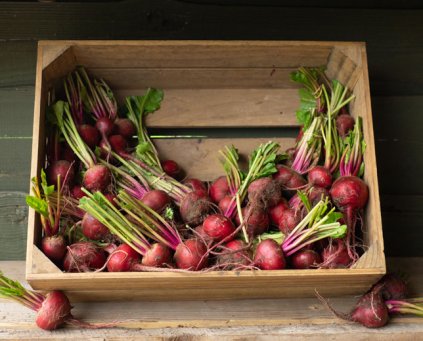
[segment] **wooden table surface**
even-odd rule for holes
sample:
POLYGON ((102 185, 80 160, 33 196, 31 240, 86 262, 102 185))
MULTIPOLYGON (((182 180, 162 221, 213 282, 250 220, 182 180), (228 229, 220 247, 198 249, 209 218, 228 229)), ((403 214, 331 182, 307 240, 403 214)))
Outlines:
MULTIPOLYGON (((128 340, 227 340, 231 339, 272 340, 290 340, 294 337, 303 340, 365 340, 370 338, 374 340, 423 340, 423 318, 399 316, 392 319, 388 326, 380 329, 368 329, 336 318, 329 312, 314 297, 305 299, 293 299, 217 301, 151 302, 146 301, 118 302, 75 303, 73 312, 76 317, 88 322, 101 322, 124 321, 119 328, 112 328, 97 330, 85 330, 68 327, 52 332, 41 331, 34 325, 34 312, 10 301, 0 300, 0 338, 24 340, 35 339, 49 339, 128 340)), ((423 296, 423 258, 388 258, 389 271, 399 271, 408 275, 410 295, 414 297, 423 296)), ((24 282, 24 261, 2 261, 0 265, 0 270, 10 277, 24 282)), ((356 297, 341 297, 330 299, 336 309, 347 312, 354 304, 356 297)))

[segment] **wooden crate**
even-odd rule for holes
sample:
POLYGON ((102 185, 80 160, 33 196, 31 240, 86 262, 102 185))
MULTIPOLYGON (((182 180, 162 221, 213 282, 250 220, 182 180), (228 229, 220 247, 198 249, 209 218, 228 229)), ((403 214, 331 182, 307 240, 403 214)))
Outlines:
POLYGON ((152 128, 196 128, 203 135, 218 128, 226 134, 224 138, 169 138, 155 141, 162 157, 175 159, 194 177, 209 181, 223 172, 217 158, 217 150, 227 144, 234 144, 246 156, 258 143, 268 141, 269 137, 250 137, 268 128, 283 148, 294 145, 294 139, 286 127, 296 127, 295 111, 299 104, 296 85, 290 81, 289 74, 299 66, 326 66, 329 77, 337 79, 348 86, 356 96, 351 105, 351 113, 364 119, 364 135, 367 145, 364 158, 366 166, 365 180, 370 187, 370 196, 364 219, 365 224, 364 241, 368 249, 352 269, 298 270, 190 273, 62 273, 39 249, 41 233, 40 225, 33 210, 29 209, 26 278, 33 288, 46 290, 57 289, 65 290, 75 299, 91 300, 132 299, 219 299, 312 296, 316 288, 323 295, 360 294, 385 273, 385 265, 369 87, 365 44, 353 42, 216 41, 40 41, 38 49, 31 176, 36 176, 44 163, 44 120, 45 106, 49 89, 60 84, 62 78, 78 65, 83 65, 95 76, 105 78, 120 98, 132 94, 141 94, 149 86, 165 89, 165 98, 161 110, 148 117, 148 126, 152 128), (234 137, 234 127, 245 129, 243 137, 234 137))

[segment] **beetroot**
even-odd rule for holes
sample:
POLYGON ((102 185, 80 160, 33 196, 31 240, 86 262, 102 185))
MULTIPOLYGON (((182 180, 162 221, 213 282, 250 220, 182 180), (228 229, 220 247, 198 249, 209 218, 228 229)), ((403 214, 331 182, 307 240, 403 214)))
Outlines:
POLYGON ((348 251, 344 241, 341 239, 337 239, 333 241, 337 244, 330 243, 322 252, 322 256, 323 262, 321 265, 322 268, 347 268, 351 265, 352 261, 348 253, 348 251))
POLYGON ((61 262, 65 255, 67 250, 66 247, 66 243, 64 237, 61 235, 55 235, 53 236, 47 236, 43 238, 41 244, 41 248, 44 254, 51 260, 55 263, 61 262))
POLYGON ((71 163, 75 161, 76 156, 72 149, 71 149, 67 143, 63 143, 62 146, 60 155, 62 160, 65 160, 71 163))
POLYGON ((353 130, 355 122, 354 118, 347 113, 343 113, 343 114, 338 115, 336 119, 336 127, 340 136, 343 138, 352 130, 353 130))
POLYGON ((126 153, 126 150, 128 146, 127 140, 121 135, 111 135, 110 137, 109 135, 108 141, 113 151, 120 155, 126 153))
MULTIPOLYGON (((230 236, 235 230, 234 226, 230 219, 220 214, 214 214, 208 216, 203 223, 203 227, 204 233, 208 235, 211 238, 216 241, 220 241, 230 236)), ((234 237, 232 235, 232 240, 234 237)))
POLYGON ((105 226, 96 219, 86 212, 83 218, 81 223, 82 229, 82 233, 88 238, 92 240, 100 241, 105 239, 109 234, 109 231, 106 226, 105 226))
POLYGON ((354 309, 348 314, 340 313, 334 310, 330 305, 328 301, 319 295, 318 297, 334 315, 342 319, 359 323, 368 328, 377 328, 385 326, 389 319, 388 309, 381 295, 381 286, 369 292, 361 297, 356 304, 354 309))
POLYGON ((78 127, 78 130, 79 134, 84 142, 92 149, 94 149, 98 144, 100 140, 100 136, 99 132, 96 128, 92 126, 87 124, 83 124, 78 127))
POLYGON ((270 222, 274 225, 278 226, 279 224, 279 222, 285 210, 288 209, 288 204, 286 200, 287 199, 282 199, 278 204, 268 210, 269 214, 270 222))
POLYGON ((129 139, 133 137, 136 133, 136 128, 132 122, 132 121, 126 118, 119 118, 114 121, 114 122, 116 129, 117 134, 122 135, 125 139, 129 139))
POLYGON ((329 198, 329 191, 325 188, 317 186, 312 186, 308 192, 308 198, 313 207, 314 206, 321 200, 325 200, 327 198, 329 198))
POLYGON ((182 183, 192 189, 193 192, 196 192, 197 195, 204 198, 208 197, 208 190, 204 183, 204 182, 194 178, 189 178, 191 179, 187 179, 182 183))
POLYGON ((292 254, 291 261, 292 267, 296 269, 309 269, 318 267, 318 266, 321 262, 321 258, 319 254, 313 250, 307 249, 308 250, 303 250, 296 252, 293 256, 292 254))
MULTIPOLYGON (((249 236, 254 236, 259 235, 267 231, 269 224, 269 217, 265 210, 257 206, 253 206, 249 205, 249 206, 242 208, 243 219, 246 225, 246 229, 249 236)), ((238 213, 235 218, 237 225, 240 225, 240 219, 238 213)))
POLYGON ((155 211, 159 213, 160 213, 171 203, 171 199, 167 193, 161 190, 151 190, 145 194, 141 200, 143 203, 155 211))
POLYGON ((209 189, 209 194, 210 198, 214 203, 218 204, 226 195, 230 194, 229 187, 226 176, 222 176, 218 178, 217 178, 211 185, 209 189))
POLYGON ((122 244, 112 252, 107 261, 107 268, 109 272, 122 272, 131 271, 133 264, 138 263, 140 258, 140 256, 133 248, 126 244, 122 244))
POLYGON ((237 239, 229 242, 223 245, 223 251, 219 254, 217 259, 217 263, 221 265, 229 265, 228 269, 233 268, 239 265, 248 265, 252 262, 250 258, 251 256, 246 248, 247 244, 241 240, 237 239))
POLYGON ((286 166, 282 165, 277 165, 278 172, 273 175, 273 179, 277 180, 282 187, 284 188, 286 193, 290 195, 294 194, 296 190, 301 188, 305 186, 307 182, 301 175, 290 168, 286 166))
POLYGON ((401 300, 406 298, 407 294, 407 287, 406 283, 403 279, 398 276, 394 274, 386 274, 375 284, 371 290, 381 286, 381 293, 384 300, 401 300))
POLYGON ((181 170, 178 164, 173 160, 166 160, 161 163, 163 169, 165 173, 172 177, 176 178, 181 172, 181 170))
POLYGON ((301 217, 299 213, 294 210, 290 208, 289 208, 285 210, 284 210, 281 215, 279 220, 279 224, 278 227, 280 231, 286 235, 287 235, 298 225, 301 220, 301 217))
POLYGON ((189 239, 184 242, 179 244, 176 249, 174 256, 174 259, 178 268, 181 269, 185 269, 194 271, 203 269, 207 264, 207 257, 205 257, 207 250, 206 245, 201 241, 197 239, 189 239))
POLYGON ((53 291, 47 294, 39 309, 37 313, 36 319, 36 323, 39 328, 46 330, 53 330, 57 328, 71 318, 71 311, 72 307, 68 299, 62 292, 58 291, 53 291))
POLYGON ((263 206, 264 208, 271 207, 275 206, 282 198, 281 188, 280 187, 279 182, 272 179, 273 178, 266 177, 260 178, 252 182, 251 183, 248 188, 248 197, 250 202, 253 202, 263 206))
POLYGON ((76 185, 72 187, 71 192, 71 196, 76 199, 78 200, 87 195, 82 191, 82 189, 80 185, 76 185))
POLYGON ((332 176, 328 169, 322 166, 316 166, 310 170, 308 174, 308 181, 311 185, 325 188, 329 188, 332 184, 332 176))
POLYGON ((84 175, 83 182, 84 187, 91 191, 102 191, 106 189, 110 185, 111 181, 111 173, 109 169, 105 166, 101 165, 94 165, 87 170, 84 175))
POLYGON ((69 246, 63 262, 63 267, 65 271, 70 272, 86 272, 102 268, 106 261, 106 257, 104 251, 98 248, 97 246, 90 242, 79 242, 69 246))
POLYGON ((110 135, 113 131, 114 125, 113 121, 109 118, 107 117, 101 117, 99 118, 98 118, 95 125, 97 129, 103 137, 110 135))
POLYGON ((254 260, 254 264, 259 268, 263 270, 273 270, 284 269, 286 266, 286 262, 281 248, 279 244, 275 241, 271 239, 267 239, 260 242, 257 247, 255 251, 254 260))
POLYGON ((189 192, 183 199, 180 206, 180 211, 181 217, 186 224, 193 225, 197 225, 201 224, 212 208, 212 204, 205 198, 195 192, 189 192))
POLYGON ((49 166, 47 170, 48 180, 49 184, 57 186, 57 181, 60 176, 60 183, 61 187, 72 182, 74 177, 74 170, 72 164, 68 161, 64 160, 56 161, 49 166))
POLYGON ((218 205, 221 212, 224 214, 230 206, 232 202, 235 199, 231 196, 227 195, 221 200, 220 201, 218 205))
POLYGON ((142 259, 142 265, 152 267, 160 267, 166 264, 171 264, 172 260, 172 258, 170 249, 166 246, 160 243, 156 243, 151 246, 151 247, 145 254, 143 258, 142 259))

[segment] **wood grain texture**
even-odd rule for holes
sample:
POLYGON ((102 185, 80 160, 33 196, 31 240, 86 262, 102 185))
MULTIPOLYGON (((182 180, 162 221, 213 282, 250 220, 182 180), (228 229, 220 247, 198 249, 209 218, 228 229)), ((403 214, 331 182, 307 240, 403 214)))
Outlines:
MULTIPOLYGON (((212 338, 222 340, 244 339, 251 340, 292 340, 292 338, 310 340, 343 340, 347 337, 356 340, 402 340, 419 339, 423 334, 423 325, 418 318, 403 316, 393 318, 387 327, 376 330, 364 328, 336 318, 320 304, 316 298, 306 298, 298 299, 276 299, 216 301, 186 301, 164 302, 141 301, 113 302, 95 302, 85 303, 72 301, 74 306, 73 312, 76 317, 92 323, 100 322, 125 321, 119 329, 106 329, 94 331, 79 329, 67 328, 52 332, 43 332, 34 326, 34 313, 12 302, 0 300, 0 336, 18 338, 22 340, 29 339, 95 338, 120 339, 141 339, 173 340, 177 339, 208 340, 212 338)), ((423 273, 415 270, 423 265, 423 258, 402 258, 388 259, 388 266, 391 271, 401 269, 409 274, 410 295, 420 297, 423 293, 423 273)), ((0 267, 6 275, 20 281, 24 280, 24 262, 0 262, 0 267)), ((357 297, 345 296, 341 298, 331 298, 331 302, 339 311, 349 311, 357 297)))

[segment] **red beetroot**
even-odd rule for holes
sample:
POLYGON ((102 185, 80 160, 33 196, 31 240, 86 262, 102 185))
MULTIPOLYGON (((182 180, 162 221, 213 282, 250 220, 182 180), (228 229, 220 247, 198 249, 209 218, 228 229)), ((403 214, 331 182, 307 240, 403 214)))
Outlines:
POLYGON ((306 269, 317 268, 318 266, 321 262, 321 258, 319 254, 313 250, 307 249, 308 250, 303 250, 296 252, 293 256, 292 254, 291 263, 293 268, 298 269, 306 269))
POLYGON ((126 244, 122 244, 112 252, 107 261, 107 268, 109 272, 123 272, 130 271, 134 263, 138 263, 140 259, 140 256, 133 248, 126 244))
POLYGON ((104 251, 98 248, 97 246, 90 242, 79 242, 69 246, 63 262, 63 267, 66 272, 86 272, 102 268, 106 261, 106 257, 104 251))
POLYGON ((132 122, 132 121, 126 118, 117 118, 114 123, 116 128, 117 134, 122 135, 125 139, 129 139, 133 137, 136 133, 136 128, 132 122))
POLYGON ((155 211, 159 213, 160 213, 171 203, 171 199, 167 193, 161 190, 151 190, 145 194, 141 201, 146 205, 155 211))
POLYGON ((221 211, 223 215, 229 207, 232 202, 232 200, 234 200, 232 196, 226 196, 221 200, 220 201, 218 205, 220 210, 221 211))
POLYGON ((57 182, 60 175, 60 182, 62 188, 64 185, 72 183, 74 176, 74 170, 72 165, 69 161, 63 160, 53 162, 47 169, 48 180, 49 184, 57 186, 57 182))
POLYGON ((181 269, 185 269, 194 271, 203 269, 207 264, 207 258, 205 255, 207 251, 207 247, 203 242, 198 239, 187 239, 184 243, 180 243, 177 247, 174 255, 174 259, 178 268, 181 269))
POLYGON ((274 225, 278 226, 279 224, 279 222, 285 210, 288 209, 288 204, 286 200, 286 199, 283 198, 277 205, 269 209, 269 214, 270 222, 274 225))
POLYGON ((281 248, 279 244, 275 241, 271 239, 266 239, 259 243, 256 249, 254 259, 254 264, 259 268, 263 270, 273 270, 284 269, 286 266, 286 262, 281 248))
POLYGON ((107 136, 111 134, 113 132, 114 124, 112 120, 106 117, 101 117, 97 119, 96 124, 95 126, 102 136, 107 136))
POLYGON ((287 235, 298 225, 301 220, 301 218, 300 213, 290 208, 284 210, 281 215, 279 220, 279 224, 278 227, 280 231, 286 235, 287 235))
POLYGON ((280 185, 284 188, 287 194, 294 194, 296 190, 301 188, 305 186, 307 182, 301 175, 290 168, 286 166, 282 165, 277 165, 278 172, 273 175, 273 178, 278 181, 280 185))
POLYGON ((119 207, 118 206, 115 200, 116 199, 116 195, 113 193, 108 192, 110 193, 105 193, 104 195, 108 201, 114 205, 115 207, 119 207))
POLYGON ((384 300, 401 300, 406 298, 407 294, 407 287, 406 283, 403 279, 398 276, 394 274, 386 274, 373 286, 371 290, 373 290, 381 285, 381 293, 384 300))
POLYGON ((182 183, 187 186, 191 188, 193 192, 194 192, 201 197, 205 198, 208 197, 208 190, 206 186, 203 182, 199 180, 194 178, 189 178, 191 179, 187 179, 182 183))
MULTIPOLYGON (((220 214, 214 214, 209 216, 204 220, 203 225, 204 234, 205 233, 211 238, 216 241, 220 241, 230 236, 235 231, 235 227, 230 219, 220 214)), ((232 240, 234 237, 232 235, 232 240)))
POLYGON ((308 194, 308 198, 313 207, 321 200, 324 200, 329 197, 329 191, 325 188, 317 186, 313 186, 309 191, 308 194))
POLYGON ((181 203, 180 207, 180 211, 181 217, 186 224, 193 225, 197 225, 201 224, 210 211, 212 207, 211 203, 208 199, 203 197, 195 192, 189 192, 184 198, 181 203))
POLYGON ((84 142, 92 149, 94 149, 98 144, 100 140, 100 136, 99 132, 96 128, 92 126, 87 124, 83 124, 78 127, 78 130, 81 137, 84 142))
POLYGON ((71 192, 71 196, 76 199, 78 200, 87 195, 82 191, 82 189, 80 185, 76 185, 72 187, 71 192))
POLYGON ((334 313, 334 315, 342 319, 359 323, 368 328, 376 328, 383 327, 388 322, 389 318, 388 309, 381 295, 381 287, 378 287, 362 296, 356 304, 354 309, 349 314, 339 313, 332 308, 326 299, 318 295, 318 297, 326 306, 329 309, 334 313))
POLYGON ((339 135, 343 138, 351 131, 355 128, 354 127, 355 122, 354 118, 347 113, 344 113, 337 116, 336 121, 336 125, 339 135))
POLYGON ((222 176, 218 178, 211 184, 209 191, 209 194, 210 198, 214 203, 218 204, 226 195, 230 194, 229 187, 226 176, 222 176))
POLYGON ((57 263, 61 262, 65 255, 67 250, 66 247, 66 243, 64 237, 61 235, 56 235, 54 236, 47 236, 42 239, 41 246, 43 253, 51 260, 55 263, 57 263))
POLYGON ((278 181, 276 181, 269 177, 265 177, 256 180, 251 183, 248 188, 248 197, 250 202, 254 202, 262 205, 267 208, 275 206, 282 198, 281 188, 278 181))
POLYGON ((248 265, 252 263, 251 256, 246 248, 247 244, 241 240, 237 239, 229 242, 223 245, 223 250, 218 256, 217 263, 221 265, 228 265, 230 269, 239 265, 248 265))
POLYGON ((90 191, 102 191, 106 189, 110 185, 111 181, 111 172, 106 166, 102 165, 94 165, 85 172, 83 180, 83 185, 90 191))
MULTIPOLYGON (((269 224, 269 217, 265 210, 257 206, 249 206, 242 208, 242 211, 243 218, 245 222, 248 235, 253 236, 259 235, 267 231, 269 224)), ((235 219, 237 225, 240 225, 240 219, 238 214, 236 214, 235 219)))
POLYGON ((325 188, 329 188, 332 184, 332 176, 329 170, 326 168, 322 166, 316 166, 310 170, 308 174, 308 181, 311 185, 325 188))
POLYGON ((47 294, 40 308, 37 313, 36 319, 36 323, 39 328, 46 330, 53 330, 57 328, 71 318, 71 311, 72 307, 68 299, 62 292, 58 291, 52 291, 47 294))
POLYGON ((126 150, 128 146, 127 140, 121 135, 111 135, 110 137, 109 135, 108 141, 113 151, 120 155, 122 154, 126 154, 126 150))
POLYGON ((347 268, 351 265, 352 261, 348 253, 348 251, 344 241, 341 239, 337 239, 322 250, 322 256, 323 262, 321 265, 322 268, 347 268))
POLYGON ((82 233, 89 239, 98 241, 103 240, 109 235, 109 231, 108 228, 99 221, 86 212, 83 217, 81 225, 82 227, 82 233))
POLYGON ((194 237, 199 239, 207 243, 212 240, 210 238, 204 231, 203 225, 200 225, 194 228, 195 232, 194 234, 193 232, 194 237))
POLYGON ((73 151, 69 146, 67 143, 62 143, 61 154, 61 159, 64 160, 65 160, 71 163, 75 161, 76 157, 76 156, 73 151))
POLYGON ((158 243, 154 243, 151 247, 146 253, 142 259, 142 265, 152 267, 161 267, 166 264, 171 264, 172 260, 172 257, 170 249, 166 246, 162 244, 158 243))
POLYGON ((172 177, 176 178, 181 172, 181 170, 178 164, 173 160, 166 160, 161 163, 163 169, 165 173, 172 177))

